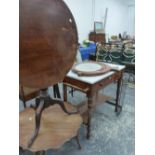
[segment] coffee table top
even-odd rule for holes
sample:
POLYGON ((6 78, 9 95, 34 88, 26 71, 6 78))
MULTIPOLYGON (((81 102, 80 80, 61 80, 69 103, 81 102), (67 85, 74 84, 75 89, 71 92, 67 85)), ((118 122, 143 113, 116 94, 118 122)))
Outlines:
MULTIPOLYGON (((71 70, 70 70, 67 75, 67 77, 77 80, 90 84, 94 84, 101 80, 102 80, 110 76, 116 72, 114 71, 110 71, 102 75, 92 76, 87 77, 89 76, 79 76, 71 70)), ((116 70, 120 71, 124 69, 125 67, 124 65, 120 65, 108 63, 103 63, 105 64, 110 66, 110 67, 115 69, 116 70)))

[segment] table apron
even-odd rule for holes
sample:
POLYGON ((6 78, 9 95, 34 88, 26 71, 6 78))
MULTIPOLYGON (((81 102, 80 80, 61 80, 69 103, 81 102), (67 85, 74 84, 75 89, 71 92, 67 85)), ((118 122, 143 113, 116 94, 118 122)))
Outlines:
POLYGON ((108 85, 115 81, 119 80, 122 76, 122 71, 118 71, 116 72, 110 76, 102 80, 97 82, 94 84, 85 83, 85 82, 70 78, 71 77, 65 77, 64 82, 63 80, 64 85, 66 85, 74 88, 75 89, 79 90, 85 93, 89 93, 92 94, 108 85))
POLYGON ((117 72, 113 74, 105 79, 102 80, 94 84, 92 89, 93 91, 97 91, 104 88, 105 87, 115 81, 118 81, 122 76, 122 72, 117 72))

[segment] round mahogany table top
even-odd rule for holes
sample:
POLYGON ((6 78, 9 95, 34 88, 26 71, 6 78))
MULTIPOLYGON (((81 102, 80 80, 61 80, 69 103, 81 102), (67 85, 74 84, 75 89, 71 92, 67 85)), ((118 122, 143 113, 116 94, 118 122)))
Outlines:
POLYGON ((37 88, 47 88, 47 87, 62 81, 67 73, 73 65, 75 59, 78 46, 78 41, 76 24, 73 16, 71 12, 63 0, 20 0, 19 7, 20 14, 19 21, 20 25, 19 26, 19 40, 20 38, 19 47, 19 67, 20 85, 37 88))

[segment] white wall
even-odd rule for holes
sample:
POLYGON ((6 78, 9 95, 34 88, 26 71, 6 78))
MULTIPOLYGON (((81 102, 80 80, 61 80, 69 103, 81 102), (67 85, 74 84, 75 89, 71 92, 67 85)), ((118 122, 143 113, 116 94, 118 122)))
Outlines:
POLYGON ((79 37, 79 42, 81 43, 83 40, 88 38, 88 35, 89 33, 92 29, 92 0, 64 0, 70 9, 75 19, 77 26, 79 37))
POLYGON ((126 31, 129 33, 133 33, 132 29, 131 31, 131 26, 128 25, 132 22, 128 22, 133 18, 134 13, 131 14, 132 10, 129 11, 128 3, 127 5, 124 1, 125 0, 64 0, 72 12, 76 22, 78 30, 79 38, 79 40, 80 44, 83 40, 88 38, 88 36, 89 32, 93 30, 94 27, 93 26, 94 20, 101 21, 103 20, 105 12, 105 9, 108 8, 108 12, 106 28, 106 33, 110 35, 109 36, 113 35, 117 35, 126 31), (95 13, 94 11, 95 9, 95 13))
POLYGON ((95 20, 103 21, 105 12, 105 9, 108 8, 107 20, 105 32, 109 34, 109 36, 114 35, 118 35, 120 33, 124 33, 122 32, 127 31, 127 18, 128 9, 127 5, 126 5, 118 0, 96 0, 95 11, 95 20))
POLYGON ((128 23, 128 33, 132 36, 136 35, 135 34, 135 6, 133 5, 129 5, 128 8, 128 21, 127 19, 128 23))

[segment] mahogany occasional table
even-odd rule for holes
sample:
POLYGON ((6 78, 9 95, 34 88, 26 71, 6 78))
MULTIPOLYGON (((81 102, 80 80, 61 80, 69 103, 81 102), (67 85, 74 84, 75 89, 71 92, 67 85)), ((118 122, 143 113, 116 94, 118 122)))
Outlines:
MULTIPOLYGON (((48 87, 55 85, 62 81, 73 64, 76 57, 76 53, 78 48, 78 35, 75 21, 73 16, 71 12, 63 0, 19 0, 19 84, 24 87, 35 88, 40 90, 39 95, 35 101, 35 106, 31 109, 25 109, 20 115, 20 140, 21 140, 19 145, 30 150, 40 151, 47 149, 49 138, 46 142, 46 138, 51 137, 51 142, 48 148, 55 148, 52 142, 54 137, 59 137, 61 130, 62 134, 63 134, 69 126, 63 129, 60 123, 64 124, 68 122, 65 122, 71 120, 75 123, 75 132, 79 127, 80 119, 80 115, 76 112, 66 108, 64 101, 60 100, 56 98, 52 98, 48 93, 48 87), (67 116, 65 116, 66 120, 62 118, 63 122, 55 121, 61 117, 64 111, 67 116), (56 113, 53 109, 55 106, 59 109, 56 113), (77 117, 79 121, 76 122, 73 118, 73 121, 72 118, 77 117), (38 146, 38 141, 42 141, 42 145, 38 146), (56 132, 51 132, 52 128, 58 131, 56 132), (52 121, 55 122, 53 126, 52 121), (54 107, 50 107, 52 104, 54 107), (76 115, 70 115, 76 113, 76 115)), ((70 139, 73 136, 70 132, 70 136, 65 137, 65 141, 70 139)), ((60 144, 64 142, 63 139, 57 139, 58 141, 60 140, 60 144)))
MULTIPOLYGON (((110 71, 102 75, 94 76, 90 77, 86 76, 79 76, 71 70, 67 75, 64 80, 63 82, 64 96, 64 101, 67 101, 67 86, 68 86, 81 91, 82 92, 86 93, 87 99, 88 97, 88 102, 86 110, 88 110, 87 112, 83 109, 85 108, 79 108, 84 112, 81 112, 87 114, 87 136, 88 140, 90 137, 91 119, 91 109, 98 103, 97 101, 99 96, 98 91, 102 89, 106 86, 114 82, 115 81, 117 82, 117 86, 115 103, 108 101, 111 98, 107 97, 103 97, 103 100, 110 104, 115 106, 115 112, 121 112, 122 108, 122 107, 120 104, 120 91, 121 89, 123 72, 125 68, 125 66, 105 63, 115 70, 116 71, 110 71)), ((86 107, 85 104, 84 106, 86 107)))
MULTIPOLYGON (((37 152, 44 153, 46 150, 51 149, 58 149, 67 141, 75 137, 78 145, 79 149, 81 148, 78 137, 78 131, 82 122, 82 118, 79 114, 69 115, 64 112, 60 107, 59 105, 55 105, 48 108, 47 108, 43 111, 41 119, 40 130, 34 142, 30 148, 27 145, 32 134, 35 129, 35 110, 31 108, 26 108, 24 111, 20 112, 20 117, 19 122, 20 126, 19 131, 20 135, 19 136, 20 147, 21 147, 25 150, 29 150, 37 154, 37 152)), ((67 103, 65 103, 65 106, 67 110, 76 112, 76 109, 74 107, 67 103)))

